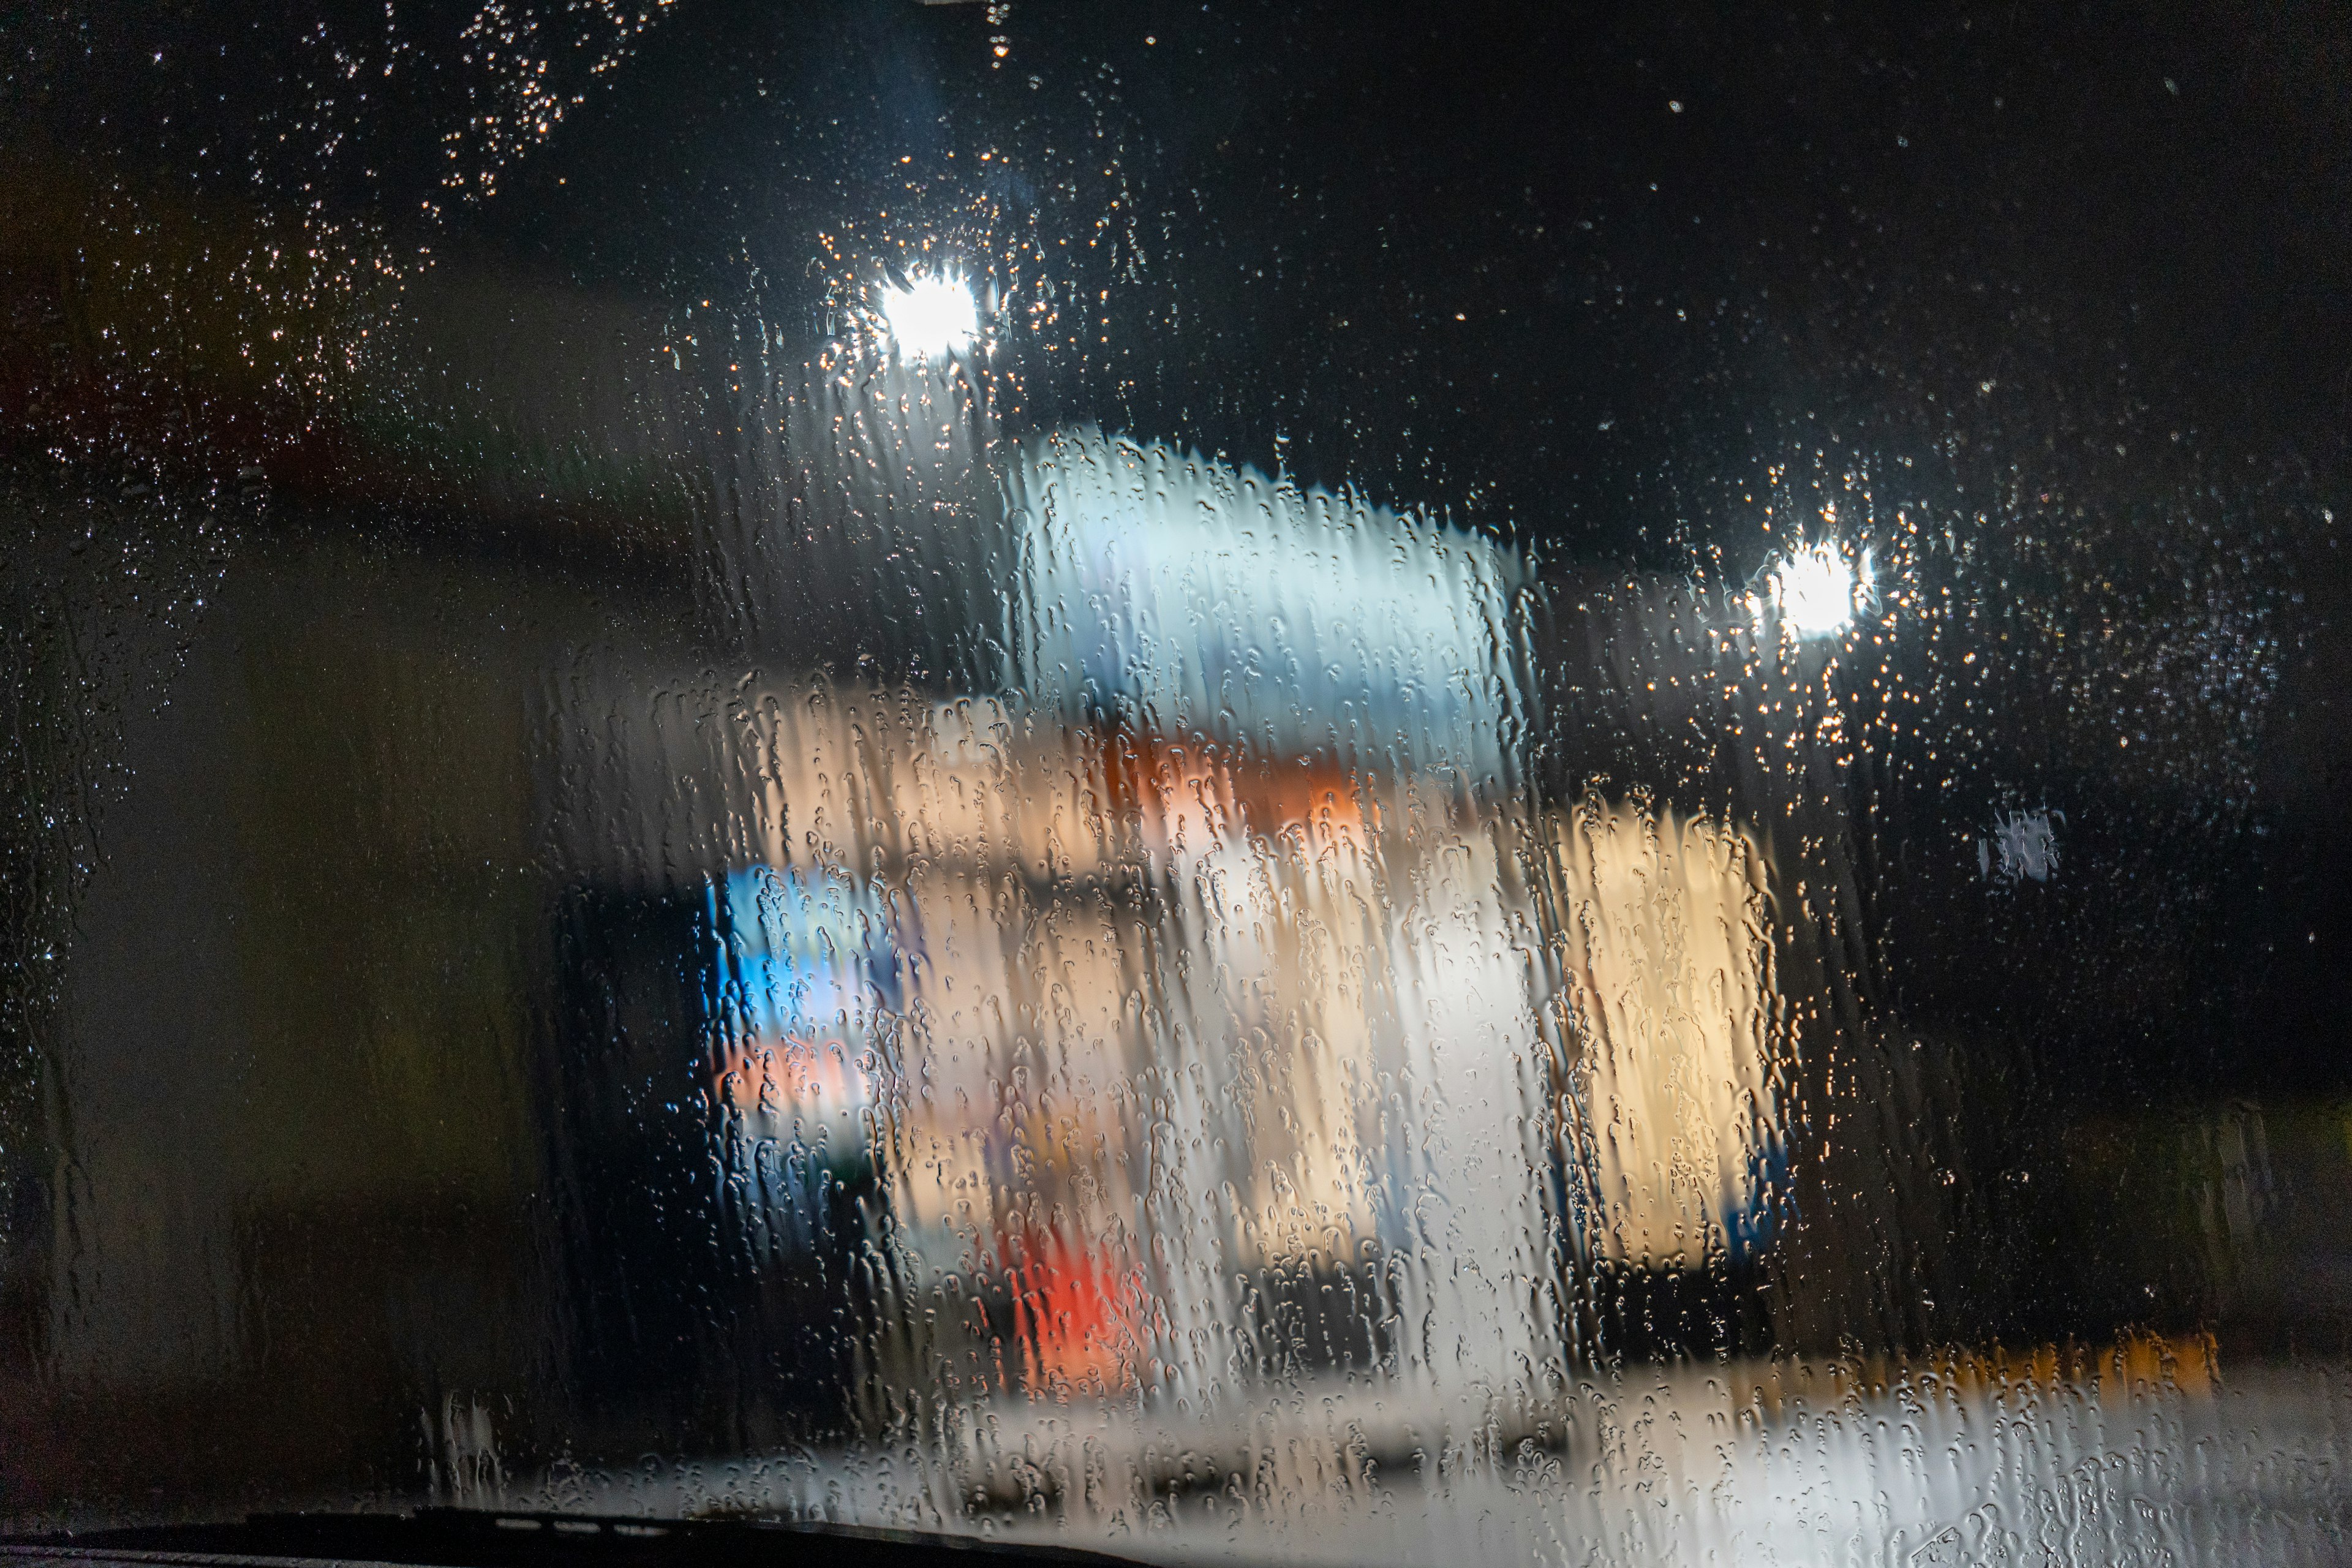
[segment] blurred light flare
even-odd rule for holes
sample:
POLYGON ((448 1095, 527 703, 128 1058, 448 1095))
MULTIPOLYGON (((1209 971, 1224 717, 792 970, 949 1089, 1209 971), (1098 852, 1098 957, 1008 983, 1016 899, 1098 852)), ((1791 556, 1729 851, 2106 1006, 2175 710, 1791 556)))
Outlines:
POLYGON ((960 279, 941 274, 911 279, 906 286, 885 285, 880 291, 879 308, 892 338, 903 353, 928 358, 940 357, 964 348, 979 332, 975 302, 969 288, 960 279))
MULTIPOLYGON (((1837 636, 1851 625, 1866 595, 1871 571, 1870 552, 1863 552, 1856 562, 1849 562, 1834 542, 1823 541, 1801 548, 1771 572, 1769 598, 1785 630, 1799 640, 1837 636)), ((1760 626, 1764 605, 1762 599, 1750 597, 1760 626)))

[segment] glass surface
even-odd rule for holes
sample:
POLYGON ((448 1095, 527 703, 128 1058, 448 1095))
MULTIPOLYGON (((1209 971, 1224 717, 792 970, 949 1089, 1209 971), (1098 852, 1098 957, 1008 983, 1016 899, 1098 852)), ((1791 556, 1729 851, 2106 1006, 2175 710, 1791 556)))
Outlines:
POLYGON ((1097 1547, 1141 1560, 1347 1563, 2327 1563, 2352 1551, 2352 931, 2345 516, 2352 354, 2352 25, 2332 5, 1862 12, 689 0, 370 0, 369 5, 24 5, 0 19, 0 1524, 18 1531, 423 1504, 840 1521, 1097 1547))

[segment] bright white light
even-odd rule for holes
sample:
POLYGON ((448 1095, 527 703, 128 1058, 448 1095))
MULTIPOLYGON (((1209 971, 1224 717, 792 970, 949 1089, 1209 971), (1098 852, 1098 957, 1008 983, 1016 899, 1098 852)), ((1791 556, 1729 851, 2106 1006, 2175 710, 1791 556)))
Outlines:
POLYGON ((964 346, 979 332, 974 300, 966 286, 954 279, 938 275, 913 279, 906 288, 884 287, 880 292, 880 308, 893 339, 906 355, 938 359, 964 346))
MULTIPOLYGON (((1799 638, 1828 637, 1843 632, 1853 621, 1865 584, 1833 542, 1825 541, 1802 548, 1773 572, 1770 583, 1771 598, 1785 630, 1799 638)), ((1867 576, 1868 555, 1862 556, 1863 574, 1867 576)))

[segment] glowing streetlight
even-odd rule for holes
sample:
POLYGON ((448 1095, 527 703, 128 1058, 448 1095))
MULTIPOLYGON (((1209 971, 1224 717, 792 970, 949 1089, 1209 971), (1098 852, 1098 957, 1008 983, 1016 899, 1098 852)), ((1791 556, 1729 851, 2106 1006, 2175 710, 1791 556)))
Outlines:
POLYGON ((912 279, 905 287, 885 286, 879 295, 880 310, 892 338, 902 353, 911 357, 941 358, 967 345, 979 332, 975 304, 970 290, 961 281, 942 274, 912 279))
MULTIPOLYGON (((1772 572, 1769 581, 1769 601, 1783 628, 1795 638, 1807 639, 1836 636, 1851 625, 1868 590, 1869 557, 1865 551, 1859 559, 1859 574, 1832 542, 1823 541, 1798 550, 1772 572)), ((1765 603, 1760 597, 1751 596, 1751 603, 1760 625, 1765 603)))

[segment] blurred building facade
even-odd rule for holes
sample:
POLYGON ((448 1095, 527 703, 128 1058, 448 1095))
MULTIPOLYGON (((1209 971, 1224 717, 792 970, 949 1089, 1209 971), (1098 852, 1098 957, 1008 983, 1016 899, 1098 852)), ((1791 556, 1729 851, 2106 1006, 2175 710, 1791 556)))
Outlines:
MULTIPOLYGON (((1883 847, 1825 681, 1830 659, 1676 579, 1535 563, 1497 538, 1095 426, 1024 427, 1013 379, 987 365, 798 342, 765 322, 515 296, 488 321, 420 297, 404 363, 437 369, 382 390, 363 467, 445 485, 463 521, 356 531, 323 502, 225 581, 205 638, 129 699, 177 709, 134 733, 112 857, 89 887, 48 1131, 57 1151, 20 1418, 92 1433, 23 1483, 44 1508, 168 1473, 351 1479, 469 1497, 557 1451, 744 1453, 783 1443, 919 1436, 942 1497, 1037 1486, 1041 1454, 1219 1455, 1262 1438, 1269 1390, 1334 1397, 1301 1431, 1331 1454, 1539 1432, 1577 1370, 1625 1355, 1794 1352, 1964 1335, 1932 1309, 1966 1285, 1972 1057, 1880 1006, 1866 904, 1883 847), (98 1452, 157 1399, 213 1411, 216 1453, 98 1452)), ((2257 1165, 2243 1117, 2225 1128, 2238 1184, 2209 1228, 2235 1237, 2257 1165)))

